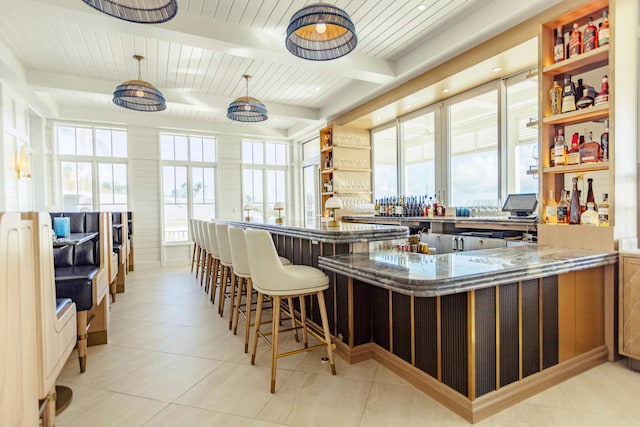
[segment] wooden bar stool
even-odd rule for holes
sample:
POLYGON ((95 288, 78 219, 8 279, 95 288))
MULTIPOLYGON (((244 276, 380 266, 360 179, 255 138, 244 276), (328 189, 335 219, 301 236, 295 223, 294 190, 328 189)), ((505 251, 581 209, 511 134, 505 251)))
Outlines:
MULTIPOLYGON (((217 240, 220 257, 220 262, 222 271, 219 292, 219 306, 218 308, 220 316, 223 317, 224 313, 225 300, 229 298, 231 303, 230 306, 230 312, 232 312, 234 303, 233 298, 233 293, 227 294, 227 289, 228 281, 234 284, 235 278, 233 274, 233 267, 229 243, 228 230, 228 225, 221 223, 215 223, 217 240)), ((231 330, 231 324, 229 328, 231 330)))
MULTIPOLYGON (((275 392, 277 362, 278 358, 316 349, 326 347, 332 373, 336 373, 325 302, 323 291, 328 289, 329 277, 320 270, 309 266, 294 265, 285 267, 279 262, 278 255, 271 237, 267 231, 261 230, 248 229, 245 233, 253 287, 258 292, 258 303, 265 295, 273 297, 272 324, 272 340, 271 393, 275 392), (300 324, 303 329, 304 348, 283 353, 278 353, 278 347, 280 312, 279 308, 282 298, 299 298, 301 319, 300 324), (322 323, 322 329, 323 335, 315 331, 313 326, 307 324, 304 296, 317 296, 322 323), (320 342, 320 344, 309 347, 307 339, 309 333, 320 342)), ((260 336, 269 342, 266 337, 270 333, 261 333, 260 328, 262 312, 262 304, 257 303, 256 318, 252 346, 251 363, 254 365, 258 338, 260 336)))
POLYGON ((210 266, 205 285, 205 292, 209 292, 209 287, 211 287, 210 299, 212 304, 215 303, 216 286, 217 286, 220 269, 220 256, 215 222, 210 221, 206 223, 206 227, 209 239, 210 257, 210 266))
POLYGON ((199 250, 195 234, 195 219, 191 218, 190 220, 189 218, 189 236, 193 243, 192 259, 191 266, 191 272, 193 273, 194 269, 194 265, 196 262, 196 252, 199 250))
MULTIPOLYGON (((230 226, 228 227, 229 241, 232 259, 234 273, 237 279, 237 295, 235 305, 233 309, 233 330, 234 336, 237 332, 239 314, 246 318, 245 327, 244 352, 248 354, 248 347, 250 327, 254 325, 251 322, 252 300, 253 289, 244 228, 230 226), (243 305, 241 301, 243 293, 243 288, 245 296, 244 312, 242 308, 243 305)), ((298 341, 297 329, 293 320, 293 315, 290 310, 286 313, 291 317, 295 340, 298 341)), ((278 257, 283 266, 291 265, 291 261, 283 257, 278 257)), ((288 307, 293 308, 293 298, 288 298, 288 307)), ((263 303, 259 299, 257 303, 263 303)))

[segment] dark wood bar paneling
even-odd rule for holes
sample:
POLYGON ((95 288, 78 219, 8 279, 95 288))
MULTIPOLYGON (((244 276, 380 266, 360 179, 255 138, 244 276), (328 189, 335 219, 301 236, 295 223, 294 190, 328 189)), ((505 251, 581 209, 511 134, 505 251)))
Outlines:
POLYGON ((518 301, 518 284, 503 285, 499 289, 499 327, 500 333, 499 337, 500 353, 500 385, 501 387, 519 380, 519 324, 518 301))
POLYGON ((542 359, 543 369, 559 364, 558 328, 558 276, 551 276, 542 279, 542 359))
POLYGON ((349 333, 348 298, 348 278, 343 275, 337 275, 337 281, 335 289, 336 301, 335 310, 336 308, 336 322, 334 335, 342 334, 344 342, 349 343, 349 333))
POLYGON ((285 257, 290 260, 293 260, 294 256, 294 248, 293 250, 294 242, 293 244, 294 238, 289 236, 285 236, 285 257))
POLYGON ((442 296, 441 301, 442 371, 442 382, 463 395, 468 396, 468 362, 469 358, 468 351, 468 346, 467 293, 461 293, 442 296))
POLYGON ((481 396, 491 391, 496 390, 496 334, 496 288, 487 288, 475 290, 475 328, 476 388, 476 397, 481 396))
POLYGON ((415 298, 415 363, 417 368, 436 378, 438 377, 438 352, 437 319, 436 298, 415 298))
POLYGON ((540 371, 540 348, 539 307, 539 289, 538 280, 533 280, 523 281, 521 286, 522 292, 521 298, 522 302, 522 376, 523 378, 540 371))
POLYGON ((378 288, 354 279, 353 282, 354 327, 354 345, 356 346, 369 343, 372 341, 372 321, 372 317, 371 291, 378 288))
POLYGON ((372 331, 372 341, 387 350, 390 350, 389 300, 389 291, 379 287, 370 287, 371 297, 372 322, 373 326, 372 331))
POLYGON ((293 241, 293 255, 291 259, 291 261, 295 264, 303 264, 302 259, 302 245, 306 243, 307 243, 307 241, 299 238, 294 238, 293 241))
POLYGON ((409 363, 412 363, 411 356, 411 297, 409 296, 396 293, 392 293, 392 315, 393 337, 393 353, 409 363))

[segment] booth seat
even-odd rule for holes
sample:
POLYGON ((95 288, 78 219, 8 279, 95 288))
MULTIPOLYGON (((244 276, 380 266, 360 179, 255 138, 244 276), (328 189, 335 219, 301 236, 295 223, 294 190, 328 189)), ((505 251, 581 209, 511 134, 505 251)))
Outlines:
POLYGON ((105 334, 99 343, 106 343, 106 332, 108 320, 108 302, 105 297, 109 287, 109 264, 112 242, 110 238, 111 218, 107 212, 55 212, 50 214, 52 218, 61 216, 70 218, 70 233, 98 233, 92 239, 76 244, 71 244, 58 248, 54 248, 54 258, 56 294, 58 298, 69 298, 76 304, 77 312, 77 341, 80 372, 86 372, 86 350, 88 343, 88 331, 95 317, 100 324, 99 331, 105 334))
POLYGON ((116 262, 113 270, 111 274, 116 277, 116 281, 111 283, 111 290, 112 302, 115 301, 116 292, 123 293, 125 289, 125 280, 128 269, 128 250, 129 244, 128 221, 128 217, 126 212, 111 212, 112 224, 112 233, 113 251, 117 256, 116 262))

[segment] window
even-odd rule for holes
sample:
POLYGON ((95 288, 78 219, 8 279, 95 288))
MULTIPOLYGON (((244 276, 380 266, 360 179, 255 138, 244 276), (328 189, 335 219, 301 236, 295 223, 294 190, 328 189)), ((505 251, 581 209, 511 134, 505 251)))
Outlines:
POLYGON ((160 149, 162 164, 163 212, 163 239, 165 243, 183 242, 188 240, 188 219, 193 218, 207 220, 215 217, 216 183, 216 138, 188 135, 160 134, 160 149))
POLYGON ((497 90, 490 91, 452 104, 448 107, 449 119, 450 151, 450 175, 451 195, 449 204, 453 206, 470 206, 476 204, 489 205, 493 206, 498 203, 499 193, 498 130, 498 103, 497 90))
POLYGON ((127 179, 127 134, 125 130, 114 129, 56 125, 56 142, 58 158, 60 166, 60 177, 62 201, 62 209, 67 211, 90 210, 117 211, 124 211, 128 210, 127 179))
POLYGON ((537 95, 538 87, 537 82, 525 79, 524 76, 517 76, 506 81, 507 148, 508 165, 513 165, 509 172, 508 193, 538 193, 538 182, 536 174, 528 174, 527 172, 533 169, 538 169, 538 126, 527 126, 530 121, 538 115, 537 95))
POLYGON ((251 217, 272 218, 279 216, 273 208, 276 201, 286 202, 286 186, 288 158, 286 144, 278 143, 270 143, 244 140, 243 145, 243 206, 251 206, 251 217))
POLYGON ((374 188, 375 192, 374 197, 375 199, 384 197, 397 195, 398 187, 397 147, 396 127, 392 127, 372 132, 373 153, 374 161, 374 188))
POLYGON ((404 167, 404 194, 409 195, 425 195, 432 196, 436 193, 435 186, 435 127, 434 118, 435 114, 433 111, 426 114, 422 114, 414 118, 401 122, 400 128, 402 156, 404 167))

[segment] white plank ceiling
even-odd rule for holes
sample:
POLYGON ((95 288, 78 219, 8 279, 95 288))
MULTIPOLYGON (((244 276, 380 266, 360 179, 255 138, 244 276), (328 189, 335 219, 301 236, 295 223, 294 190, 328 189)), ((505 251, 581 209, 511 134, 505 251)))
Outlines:
POLYGON ((524 20, 559 1, 539 0, 520 1, 502 0, 345 0, 329 1, 347 12, 355 23, 359 42, 356 50, 346 57, 321 63, 299 59, 290 54, 284 46, 286 28, 293 13, 311 2, 299 0, 178 0, 179 9, 176 18, 164 24, 148 25, 130 23, 101 14, 78 0, 0 0, 3 7, 0 19, 0 77, 6 79, 22 77, 43 103, 54 102, 56 118, 123 122, 140 117, 169 126, 261 134, 294 139, 313 132, 333 116, 350 109, 524 20), (135 113, 111 104, 112 92, 121 81, 137 78, 138 72, 134 54, 143 55, 141 78, 157 86, 167 98, 168 110, 158 113, 135 113), (243 74, 250 74, 249 94, 261 100, 269 111, 270 119, 258 125, 239 124, 226 119, 226 108, 233 99, 244 94, 243 74))

